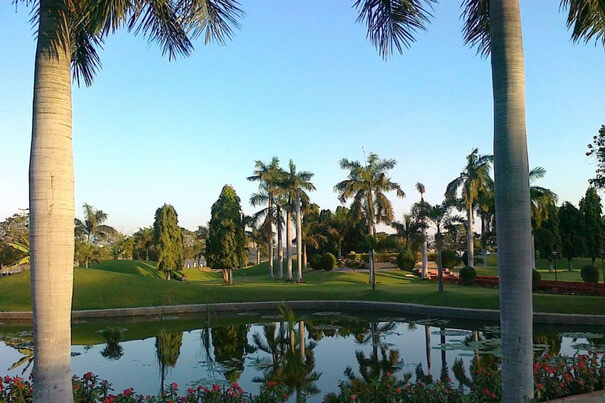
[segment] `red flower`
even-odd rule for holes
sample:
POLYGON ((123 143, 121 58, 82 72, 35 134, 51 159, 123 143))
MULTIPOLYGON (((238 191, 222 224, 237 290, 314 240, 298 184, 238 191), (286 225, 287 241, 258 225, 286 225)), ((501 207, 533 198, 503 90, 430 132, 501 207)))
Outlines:
POLYGON ((486 387, 485 389, 484 387, 483 392, 486 396, 489 396, 490 393, 488 389, 486 387))
POLYGON ((233 387, 237 389, 238 389, 240 388, 238 383, 236 382, 232 384, 233 387))
POLYGON ((171 387, 171 389, 176 390, 178 389, 178 384, 175 382, 174 382, 170 385, 171 387))
POLYGON ((282 396, 284 400, 287 400, 288 398, 288 396, 289 395, 285 394, 282 396))
POLYGON ((495 399, 496 397, 495 393, 492 393, 491 396, 492 399, 495 399))
POLYGON ((267 381, 267 385, 269 388, 273 388, 276 384, 275 382, 271 381, 267 381))
POLYGON ((84 377, 84 379, 88 380, 92 379, 93 375, 91 372, 86 372, 88 373, 85 373, 83 377, 84 377))
POLYGON ((355 401, 357 398, 358 397, 354 394, 350 396, 351 401, 355 401))
POLYGON ((74 390, 78 390, 80 385, 78 384, 74 384, 73 387, 74 390))
POLYGON ((187 392, 190 394, 193 394, 194 393, 194 389, 192 388, 188 388, 187 392))
POLYGON ((543 384, 539 383, 538 382, 537 387, 538 389, 542 390, 544 388, 543 384))
POLYGON ((6 383, 10 383, 11 379, 11 377, 7 375, 7 376, 4 377, 4 382, 6 383))
POLYGON ((198 385, 197 390, 200 391, 203 389, 202 385, 198 385))
POLYGON ((133 388, 127 388, 129 389, 125 389, 123 393, 127 397, 131 395, 133 391, 133 388))
POLYGON ((220 386, 218 384, 214 384, 213 386, 213 390, 216 392, 218 392, 220 390, 220 386))
POLYGON ((391 373, 390 372, 386 372, 386 377, 390 377, 391 375, 391 373))

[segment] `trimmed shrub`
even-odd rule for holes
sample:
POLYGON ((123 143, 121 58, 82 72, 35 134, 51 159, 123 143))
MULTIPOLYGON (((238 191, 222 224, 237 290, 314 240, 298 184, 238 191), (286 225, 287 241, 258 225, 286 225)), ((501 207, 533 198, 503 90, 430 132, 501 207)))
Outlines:
POLYGON ((337 261, 336 257, 332 254, 328 252, 321 256, 320 267, 325 270, 329 271, 333 270, 336 266, 337 265, 337 261))
POLYGON ((467 285, 472 285, 477 275, 477 273, 475 269, 469 266, 466 266, 461 269, 459 273, 460 279, 462 284, 467 285))
POLYGON ((534 291, 538 290, 538 286, 539 286, 541 280, 541 276, 539 272, 536 270, 532 270, 532 290, 534 291))
POLYGON ((581 270, 581 276, 584 282, 594 283, 598 283, 599 279, 599 272, 597 268, 591 265, 585 265, 581 270))
POLYGON ((449 250, 443 250, 441 254, 442 258, 442 266, 445 268, 452 269, 458 264, 459 258, 457 254, 453 251, 449 250))
POLYGON ((321 257, 323 257, 319 254, 315 254, 310 257, 309 263, 312 268, 317 270, 321 268, 321 257))
POLYGON ((398 254, 396 262, 397 262, 397 266, 402 270, 411 270, 415 267, 416 261, 416 257, 414 253, 408 249, 401 252, 398 254))

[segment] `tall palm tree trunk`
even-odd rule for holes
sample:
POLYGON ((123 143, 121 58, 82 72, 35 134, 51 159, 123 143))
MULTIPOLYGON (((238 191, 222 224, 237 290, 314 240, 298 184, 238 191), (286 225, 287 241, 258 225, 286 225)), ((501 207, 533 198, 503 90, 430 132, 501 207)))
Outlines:
POLYGON ((467 252, 468 260, 467 265, 474 268, 474 253, 473 230, 473 210, 472 205, 469 207, 467 207, 467 252))
POLYGON ((486 235, 487 231, 486 226, 486 221, 484 216, 482 214, 481 219, 481 241, 482 251, 481 249, 482 263, 483 267, 486 268, 487 266, 487 261, 486 240, 486 235))
POLYGON ((303 321, 299 321, 299 325, 300 349, 301 361, 304 365, 305 361, 306 354, 305 329, 305 322, 303 321))
POLYGON ((425 350, 427 362, 427 374, 430 374, 432 364, 431 357, 431 343, 430 334, 431 330, 430 326, 425 326, 425 350))
POLYGON ((438 277, 438 289, 439 293, 444 291, 443 276, 443 271, 442 250, 442 246, 441 235, 439 231, 438 231, 436 235, 437 241, 436 239, 437 249, 437 255, 438 277))
POLYGON ((307 246, 306 242, 303 241, 302 252, 303 266, 303 270, 306 270, 307 268, 307 257, 308 255, 307 250, 307 246))
POLYGON ((281 280, 284 274, 283 269, 283 243, 282 236, 281 215, 281 209, 279 205, 277 205, 277 235, 278 239, 277 242, 277 246, 278 250, 277 251, 278 273, 277 277, 281 280))
POLYGON ((292 233, 292 223, 290 210, 288 209, 286 212, 286 254, 287 276, 287 280, 292 282, 293 278, 293 265, 291 249, 293 231, 292 233))
POLYGON ((423 227, 422 234, 423 238, 422 249, 422 278, 426 280, 428 273, 428 267, 427 246, 426 231, 423 227))
POLYGON ((303 279, 303 275, 302 248, 302 225, 301 208, 301 204, 300 195, 297 194, 296 207, 296 235, 297 245, 296 249, 297 253, 297 282, 301 283, 303 279))
POLYGON ((269 219, 270 225, 269 223, 270 228, 269 241, 268 247, 269 263, 269 275, 272 280, 274 277, 274 268, 273 245, 273 221, 271 217, 272 211, 272 194, 269 195, 268 208, 269 219))
POLYGON ((55 43, 62 26, 60 12, 65 2, 58 0, 41 0, 39 6, 40 17, 35 64, 31 151, 29 173, 30 237, 31 251, 31 285, 34 325, 34 400, 40 402, 73 402, 71 375, 71 313, 73 278, 74 236, 74 180, 72 146, 71 73, 70 67, 71 59, 69 44, 55 43))
POLYGON ((491 56, 494 108, 495 191, 500 288, 500 320, 503 357, 502 370, 503 402, 518 402, 533 398, 533 366, 531 268, 531 231, 528 157, 525 118, 525 89, 521 18, 519 0, 490 0, 490 20, 491 56))

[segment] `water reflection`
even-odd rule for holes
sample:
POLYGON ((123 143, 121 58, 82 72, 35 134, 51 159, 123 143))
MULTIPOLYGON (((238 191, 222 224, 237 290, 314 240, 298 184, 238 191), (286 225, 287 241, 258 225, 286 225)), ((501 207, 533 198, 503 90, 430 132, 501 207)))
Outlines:
MULTIPOLYGON (((116 391, 132 386, 141 393, 158 394, 162 387, 176 381, 182 388, 203 384, 237 382, 248 392, 257 393, 262 382, 284 382, 293 401, 320 401, 326 393, 337 390, 339 381, 346 381, 359 391, 366 390, 389 373, 401 381, 409 372, 411 377, 421 380, 453 378, 454 386, 467 388, 477 380, 477 373, 496 370, 502 363, 498 328, 475 323, 460 324, 431 320, 410 321, 398 318, 368 319, 337 313, 310 313, 296 316, 291 312, 283 312, 278 316, 225 318, 172 320, 153 322, 95 323, 73 324, 73 373, 79 375, 91 370, 112 383, 116 391)), ((572 355, 578 351, 605 350, 605 329, 575 331, 571 328, 536 328, 534 343, 536 357, 546 353, 572 355)), ((29 376, 33 354, 31 329, 0 327, 0 375, 29 376)))

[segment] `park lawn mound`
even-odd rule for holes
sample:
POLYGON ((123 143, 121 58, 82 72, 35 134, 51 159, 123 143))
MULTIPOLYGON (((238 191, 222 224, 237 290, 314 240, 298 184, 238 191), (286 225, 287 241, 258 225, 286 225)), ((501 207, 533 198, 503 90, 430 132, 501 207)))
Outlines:
POLYGON ((162 279, 164 278, 163 273, 160 273, 156 268, 156 262, 152 262, 137 260, 107 260, 89 265, 90 269, 100 270, 118 273, 138 275, 142 276, 162 279))

